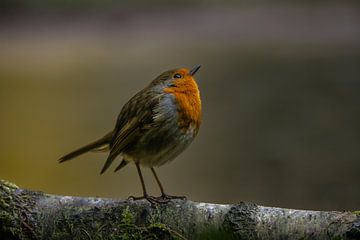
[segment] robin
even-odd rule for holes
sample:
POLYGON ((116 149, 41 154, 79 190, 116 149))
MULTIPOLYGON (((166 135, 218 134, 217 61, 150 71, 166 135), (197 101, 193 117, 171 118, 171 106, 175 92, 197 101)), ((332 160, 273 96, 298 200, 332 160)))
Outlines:
POLYGON ((154 169, 172 160, 188 147, 198 133, 201 122, 201 104, 200 93, 193 75, 199 70, 200 65, 190 70, 183 68, 166 71, 153 80, 150 84, 130 99, 123 107, 118 117, 114 130, 110 132, 103 137, 68 154, 60 158, 59 163, 64 162, 90 151, 110 151, 107 159, 101 171, 102 175, 110 166, 117 156, 120 156, 122 160, 119 165, 115 168, 115 172, 121 169, 131 162, 135 164, 141 182, 143 193, 143 197, 130 197, 133 199, 146 199, 151 202, 166 202, 174 198, 182 198, 184 197, 171 196, 166 194, 160 181, 154 169), (161 193, 161 197, 155 197, 148 195, 139 165, 150 168, 160 189, 161 193))

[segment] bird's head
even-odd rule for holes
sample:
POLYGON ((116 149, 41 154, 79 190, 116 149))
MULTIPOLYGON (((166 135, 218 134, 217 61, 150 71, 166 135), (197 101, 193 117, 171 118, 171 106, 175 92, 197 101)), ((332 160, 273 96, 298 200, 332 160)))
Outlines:
POLYGON ((161 86, 167 89, 172 89, 178 91, 176 92, 183 91, 189 91, 198 90, 196 82, 194 77, 195 73, 199 70, 201 66, 199 65, 190 70, 186 68, 180 68, 171 70, 164 72, 155 79, 151 84, 151 85, 156 86, 161 86))

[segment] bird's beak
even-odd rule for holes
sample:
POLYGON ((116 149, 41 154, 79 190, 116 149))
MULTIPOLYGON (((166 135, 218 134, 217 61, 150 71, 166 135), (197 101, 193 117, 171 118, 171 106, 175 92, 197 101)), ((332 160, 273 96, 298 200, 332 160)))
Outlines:
POLYGON ((193 76, 196 72, 200 69, 201 65, 199 65, 190 70, 189 75, 193 76))

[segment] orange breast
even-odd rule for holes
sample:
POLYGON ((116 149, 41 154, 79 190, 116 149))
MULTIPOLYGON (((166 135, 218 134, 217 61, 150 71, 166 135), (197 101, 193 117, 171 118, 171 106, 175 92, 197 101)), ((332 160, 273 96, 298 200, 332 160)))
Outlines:
POLYGON ((178 105, 179 111, 179 124, 181 128, 186 129, 190 127, 191 125, 195 125, 196 129, 199 129, 201 121, 201 104, 200 95, 197 84, 193 78, 189 76, 183 79, 176 80, 173 87, 166 88, 163 90, 167 93, 170 93, 174 95, 178 105))

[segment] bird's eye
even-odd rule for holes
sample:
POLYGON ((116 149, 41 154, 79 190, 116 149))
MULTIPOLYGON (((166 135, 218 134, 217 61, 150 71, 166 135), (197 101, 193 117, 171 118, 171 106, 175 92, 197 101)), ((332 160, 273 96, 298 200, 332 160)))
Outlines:
POLYGON ((182 78, 182 75, 177 73, 177 74, 174 75, 174 78, 182 78))

